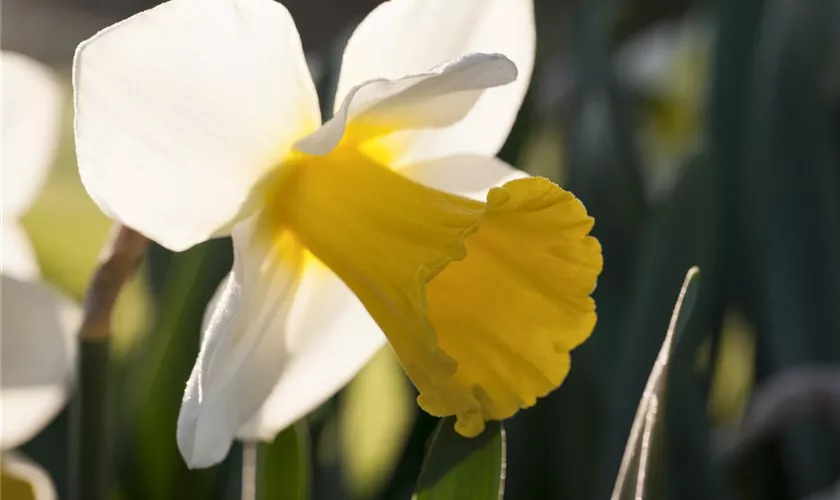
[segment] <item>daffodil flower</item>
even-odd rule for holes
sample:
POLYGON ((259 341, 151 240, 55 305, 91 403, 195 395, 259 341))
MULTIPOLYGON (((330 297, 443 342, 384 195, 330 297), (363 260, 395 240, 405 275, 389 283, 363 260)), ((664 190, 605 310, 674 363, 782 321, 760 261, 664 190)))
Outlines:
POLYGON ((714 38, 713 26, 705 16, 695 12, 688 14, 682 19, 657 25, 630 39, 617 54, 617 72, 631 89, 639 93, 644 100, 642 124, 636 131, 642 154, 643 178, 648 195, 653 199, 660 199, 670 193, 677 179, 680 169, 687 159, 701 151, 704 146, 703 128, 707 83, 706 75, 714 38))
POLYGON ((40 274, 36 258, 28 238, 18 221, 38 195, 47 176, 57 144, 61 106, 61 92, 53 77, 45 67, 21 54, 2 52, 2 206, 2 303, 0 307, 0 423, 0 447, 2 451, 3 491, 15 491, 12 482, 40 500, 57 498, 49 476, 35 464, 9 451, 28 441, 44 428, 65 405, 72 380, 75 361, 74 334, 81 316, 79 307, 47 285, 38 281, 40 274))
POLYGON ((60 129, 61 92, 52 74, 41 64, 21 54, 3 51, 0 60, 2 64, 2 147, 0 151, 2 160, 2 273, 23 280, 36 280, 40 274, 34 251, 28 237, 19 224, 19 219, 36 199, 47 177, 58 143, 58 133, 60 129))
POLYGON ((30 499, 37 500, 58 500, 58 494, 52 480, 47 472, 35 462, 16 452, 4 453, 0 461, 0 473, 2 477, 0 481, 0 496, 7 499, 22 500, 30 499))
POLYGON ((557 387, 570 369, 569 351, 587 338, 597 320, 591 294, 602 265, 599 243, 588 235, 593 223, 577 198, 543 178, 532 178, 493 158, 509 132, 526 90, 533 64, 535 38, 531 0, 392 0, 377 7, 357 28, 345 49, 333 117, 322 124, 318 102, 293 21, 284 7, 269 0, 172 0, 109 28, 79 46, 75 60, 76 138, 81 178, 92 197, 107 214, 177 252, 217 235, 233 235, 234 268, 212 312, 198 359, 186 388, 178 425, 179 447, 189 466, 208 466, 223 459, 234 437, 268 439, 324 401, 347 383, 387 339, 419 392, 418 404, 432 415, 457 415, 456 430, 467 437, 479 434, 488 420, 507 418, 557 387))

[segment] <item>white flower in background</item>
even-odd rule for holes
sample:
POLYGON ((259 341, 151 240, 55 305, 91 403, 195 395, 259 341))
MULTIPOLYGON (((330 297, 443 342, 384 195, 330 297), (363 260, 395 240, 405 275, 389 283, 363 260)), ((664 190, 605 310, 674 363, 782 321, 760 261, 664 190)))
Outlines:
POLYGON ((693 13, 680 20, 663 23, 646 30, 626 43, 617 56, 618 73, 643 99, 642 112, 643 122, 638 131, 638 138, 641 148, 645 185, 651 198, 658 198, 669 193, 684 162, 703 148, 704 113, 708 85, 707 72, 714 35, 713 25, 702 15, 693 13))
POLYGON ((55 493, 46 474, 24 458, 5 452, 28 441, 52 420, 66 403, 75 364, 75 333, 80 317, 79 307, 45 284, 38 282, 39 271, 36 259, 26 233, 18 224, 18 219, 37 197, 47 176, 58 141, 62 103, 61 91, 48 69, 20 54, 2 52, 2 222, 2 240, 0 246, 2 257, 2 298, 0 316, 0 446, 3 452, 4 476, 11 475, 30 484, 38 498, 55 498, 55 493))
POLYGON ((0 152, 2 160, 2 243, 2 274, 24 279, 37 279, 40 274, 34 252, 28 238, 18 222, 36 199, 47 177, 58 144, 62 106, 61 90, 47 67, 18 53, 4 51, 0 57, 2 61, 2 148, 0 152))
POLYGON ((588 337, 596 321, 591 292, 601 268, 600 246, 588 233, 593 223, 578 200, 544 178, 530 178, 493 157, 508 135, 527 88, 533 65, 535 38, 531 0, 394 0, 380 5, 360 24, 347 44, 337 90, 335 116, 322 125, 318 102, 293 21, 283 6, 270 0, 173 0, 104 30, 78 47, 74 72, 77 152, 82 179, 91 196, 107 214, 177 252, 214 236, 233 234, 235 266, 215 305, 183 402, 178 425, 178 445, 189 466, 208 466, 223 459, 235 437, 266 440, 312 410, 346 384, 384 343, 383 331, 418 391, 418 404, 433 415, 457 415, 456 431, 469 437, 480 433, 486 420, 507 418, 557 387, 570 370, 570 350, 588 337))
POLYGON ((0 489, 3 498, 7 500, 23 500, 27 499, 42 500, 58 500, 58 495, 56 489, 48 473, 35 462, 16 452, 5 452, 0 459, 0 470, 2 474, 0 489))

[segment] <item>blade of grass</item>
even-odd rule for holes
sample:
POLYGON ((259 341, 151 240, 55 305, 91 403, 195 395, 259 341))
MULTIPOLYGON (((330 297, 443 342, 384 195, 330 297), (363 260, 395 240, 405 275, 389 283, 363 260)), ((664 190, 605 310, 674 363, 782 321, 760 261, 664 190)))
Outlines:
POLYGON ((659 418, 665 406, 665 394, 670 357, 674 340, 684 329, 697 298, 699 268, 693 267, 688 271, 676 303, 665 338, 650 375, 643 394, 632 426, 611 498, 611 500, 636 499, 650 498, 645 496, 646 488, 652 488, 656 493, 654 498, 664 497, 664 462, 657 438, 663 432, 662 425, 664 419, 659 418))

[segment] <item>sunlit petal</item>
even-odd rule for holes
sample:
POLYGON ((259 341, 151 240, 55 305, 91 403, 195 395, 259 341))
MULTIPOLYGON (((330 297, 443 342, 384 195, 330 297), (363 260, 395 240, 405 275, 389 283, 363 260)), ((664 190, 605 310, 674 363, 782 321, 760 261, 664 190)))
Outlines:
POLYGON ((52 420, 64 405, 72 378, 75 360, 75 334, 81 318, 80 308, 46 285, 19 281, 3 275, 2 280, 2 300, 0 350, 1 361, 0 386, 2 390, 2 429, 0 433, 0 446, 4 449, 14 448, 30 439, 52 420))
POLYGON ((392 0, 379 5, 358 27, 346 46, 336 97, 336 108, 355 85, 376 78, 394 78, 422 72, 441 63, 473 52, 500 53, 511 59, 520 71, 516 83, 488 91, 481 97, 465 119, 448 128, 413 134, 410 147, 404 150, 400 163, 408 163, 462 153, 494 155, 507 137, 528 87, 534 63, 535 37, 532 0, 392 0))
POLYGON ((2 106, 0 112, 2 123, 2 147, 0 153, 2 164, 2 215, 7 219, 21 216, 38 195, 48 173, 58 144, 62 109, 62 92, 56 80, 47 67, 21 54, 4 51, 0 57, 2 80, 2 106))
POLYGON ((180 450, 189 467, 206 467, 219 462, 225 457, 236 434, 257 412, 276 384, 289 353, 286 336, 286 326, 294 295, 299 286, 303 266, 304 250, 288 232, 276 234, 258 217, 237 225, 233 234, 235 254, 234 269, 217 301, 203 340, 200 354, 187 385, 178 422, 177 441, 180 450))
MULTIPOLYGON (((400 131, 443 127, 454 124, 465 117, 486 89, 510 83, 516 79, 517 70, 514 64, 503 55, 495 54, 473 53, 434 67, 425 68, 425 72, 392 80, 378 79, 364 82, 351 89, 333 118, 312 134, 298 143, 296 149, 319 156, 328 153, 341 142, 358 144, 377 139, 384 134, 390 134, 400 131)), ((402 158, 402 151, 393 150, 388 161, 402 158)), ((399 149, 403 146, 389 139, 391 145, 399 149)))
POLYGON ((271 440, 281 431, 312 411, 346 385, 386 342, 384 335, 360 302, 344 283, 323 265, 313 261, 308 267, 290 313, 286 339, 289 355, 283 364, 280 379, 261 410, 238 434, 241 438, 271 440))
POLYGON ((40 274, 38 263, 32 246, 28 236, 23 228, 13 219, 7 218, 0 220, 0 257, 2 257, 2 274, 21 280, 35 280, 39 278, 40 274))
MULTIPOLYGON (((242 439, 271 441, 280 432, 315 409, 347 384, 386 342, 382 332, 355 296, 339 278, 309 255, 285 328, 274 333, 285 336, 289 353, 283 364, 281 377, 260 410, 236 435, 242 439)), ((205 313, 204 324, 208 325, 230 279, 230 274, 216 292, 205 313)))
POLYGON ((250 202, 260 195, 252 192, 266 174, 276 167, 294 141, 321 125, 317 96, 302 53, 299 36, 286 8, 271 0, 172 0, 104 30, 78 47, 74 63, 76 119, 76 145, 81 176, 90 195, 107 214, 173 250, 181 250, 226 230, 253 210, 250 202))

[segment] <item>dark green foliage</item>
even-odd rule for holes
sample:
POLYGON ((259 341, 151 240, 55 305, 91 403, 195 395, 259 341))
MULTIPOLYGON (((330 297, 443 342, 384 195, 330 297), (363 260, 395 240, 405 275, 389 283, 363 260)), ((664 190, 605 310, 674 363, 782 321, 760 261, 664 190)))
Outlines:
POLYGON ((226 464, 209 469, 188 471, 178 451, 175 439, 175 427, 185 384, 197 355, 200 341, 200 329, 205 308, 220 281, 230 269, 232 256, 229 240, 215 240, 176 255, 157 249, 151 253, 150 271, 154 281, 161 282, 158 320, 142 352, 137 354, 124 383, 127 390, 121 392, 121 398, 118 408, 124 433, 118 450, 121 454, 126 498, 222 498, 217 491, 225 479, 217 475, 226 464))
MULTIPOLYGON (((742 296, 758 330, 756 375, 758 383, 781 371, 803 365, 837 363, 840 358, 840 320, 836 306, 840 300, 840 212, 837 130, 835 122, 832 127, 827 87, 832 53, 836 58, 836 18, 832 17, 832 1, 767 1, 757 34, 745 118, 746 127, 741 158, 732 174, 736 193, 734 209, 735 233, 740 252, 735 257, 743 267, 742 296)), ((840 436, 827 423, 811 417, 793 423, 765 449, 761 460, 769 467, 782 467, 777 490, 766 493, 780 498, 799 497, 818 489, 825 489, 835 481, 840 470, 840 436)))
POLYGON ((465 438, 457 434, 454 429, 454 417, 441 420, 429 445, 429 449, 418 479, 414 497, 418 500, 456 500, 466 498, 477 500, 499 500, 503 493, 506 462, 505 443, 505 431, 500 423, 490 423, 480 435, 471 439, 465 438))
POLYGON ((106 340, 88 340, 80 342, 78 383, 79 387, 71 407, 72 429, 78 429, 79 434, 71 433, 70 448, 71 452, 70 457, 78 457, 79 461, 71 460, 69 498, 78 499, 105 500, 108 496, 112 473, 111 463, 109 459, 111 430, 108 390, 109 359, 110 341, 106 340))
POLYGON ((272 443, 261 444, 257 445, 256 500, 284 499, 293 500, 305 500, 311 497, 311 454, 309 448, 310 435, 307 425, 302 421, 279 434, 272 443))

